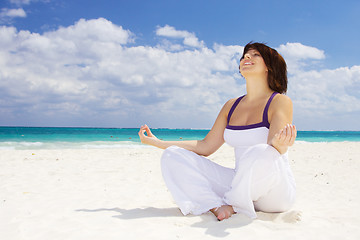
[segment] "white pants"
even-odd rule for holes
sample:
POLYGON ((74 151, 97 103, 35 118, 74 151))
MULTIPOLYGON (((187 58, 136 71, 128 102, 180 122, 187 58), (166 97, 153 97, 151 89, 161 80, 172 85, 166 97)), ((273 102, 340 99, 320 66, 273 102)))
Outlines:
POLYGON ((255 209, 266 212, 282 212, 288 210, 294 201, 295 197, 295 184, 287 159, 284 155, 280 155, 274 148, 266 144, 260 144, 250 148, 237 162, 235 169, 227 168, 217 164, 204 157, 198 155, 190 151, 174 146, 167 148, 162 155, 161 162, 162 171, 164 180, 176 203, 184 215, 191 213, 195 215, 199 215, 208 211, 213 208, 225 205, 231 205, 235 212, 242 213, 252 218, 256 218, 255 209))

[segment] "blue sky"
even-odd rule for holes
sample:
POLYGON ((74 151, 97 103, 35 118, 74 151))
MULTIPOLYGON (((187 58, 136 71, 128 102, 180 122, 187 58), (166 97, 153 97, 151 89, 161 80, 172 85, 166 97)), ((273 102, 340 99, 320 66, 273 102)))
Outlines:
POLYGON ((294 121, 300 130, 360 130, 357 123, 360 119, 360 68, 359 55, 360 1, 240 1, 146 1, 24 0, 1 0, 0 8, 0 125, 45 126, 137 127, 145 122, 154 127, 189 128, 210 128, 221 106, 229 99, 245 93, 244 81, 239 75, 237 69, 238 58, 244 45, 251 40, 265 42, 279 51, 286 59, 289 69, 289 95, 294 101, 294 121))

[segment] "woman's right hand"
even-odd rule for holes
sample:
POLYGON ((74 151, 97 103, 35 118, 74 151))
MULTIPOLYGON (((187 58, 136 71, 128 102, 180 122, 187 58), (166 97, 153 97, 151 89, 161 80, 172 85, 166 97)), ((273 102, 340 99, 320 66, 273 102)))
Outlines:
POLYGON ((156 146, 156 142, 160 140, 154 135, 152 133, 149 127, 145 124, 146 125, 141 126, 139 131, 138 134, 140 138, 141 142, 141 143, 151 145, 156 146))

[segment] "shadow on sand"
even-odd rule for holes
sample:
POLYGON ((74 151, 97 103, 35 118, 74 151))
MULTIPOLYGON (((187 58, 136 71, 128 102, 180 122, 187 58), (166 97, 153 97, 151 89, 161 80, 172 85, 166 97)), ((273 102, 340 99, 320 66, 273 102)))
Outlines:
MULTIPOLYGON (((220 222, 216 220, 216 219, 212 213, 207 213, 199 216, 189 215, 185 217, 195 218, 199 218, 202 220, 189 226, 193 227, 205 229, 205 234, 210 235, 216 237, 223 237, 229 235, 228 229, 241 227, 249 224, 253 221, 247 217, 243 215, 237 214, 233 215, 231 218, 220 222)), ((81 209, 75 210, 81 212, 101 212, 105 211, 118 213, 119 215, 112 216, 115 218, 124 219, 138 219, 145 218, 168 217, 184 217, 178 208, 160 208, 148 207, 146 208, 125 209, 119 208, 111 208, 89 209, 81 209)))
POLYGON ((75 211, 86 212, 101 212, 106 211, 119 213, 121 215, 117 215, 113 216, 114 218, 125 219, 137 219, 144 218, 165 217, 177 217, 182 216, 182 215, 178 208, 160 208, 149 207, 145 208, 126 209, 116 208, 108 208, 92 209, 94 210, 88 209, 80 209, 75 211))

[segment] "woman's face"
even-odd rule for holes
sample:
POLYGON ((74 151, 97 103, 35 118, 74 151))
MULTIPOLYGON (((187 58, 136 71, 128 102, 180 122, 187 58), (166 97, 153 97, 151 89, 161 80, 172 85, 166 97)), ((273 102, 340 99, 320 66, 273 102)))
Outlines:
POLYGON ((239 69, 241 74, 245 77, 249 74, 255 74, 253 73, 267 75, 268 70, 264 61, 260 53, 260 52, 255 49, 249 49, 244 55, 240 62, 239 69))

